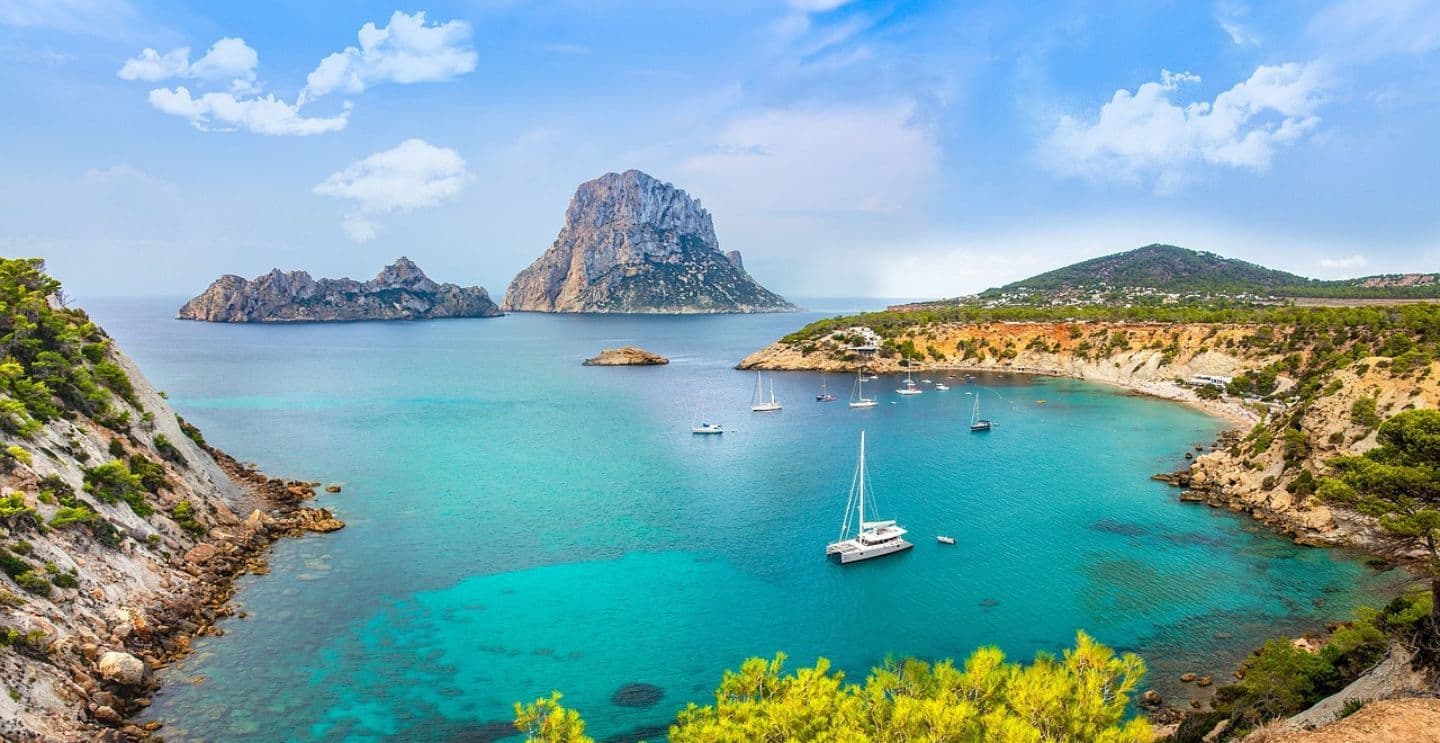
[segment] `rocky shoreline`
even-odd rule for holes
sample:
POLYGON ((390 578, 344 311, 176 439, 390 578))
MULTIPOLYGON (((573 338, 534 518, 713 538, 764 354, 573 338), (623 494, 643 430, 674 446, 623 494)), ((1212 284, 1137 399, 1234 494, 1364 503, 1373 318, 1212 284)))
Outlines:
POLYGON ((232 605, 237 579, 246 574, 268 574, 266 553, 278 539, 335 531, 345 526, 329 509, 300 505, 315 496, 317 483, 269 478, 252 465, 244 464, 212 447, 204 447, 224 472, 261 505, 242 520, 232 516, 207 532, 208 541, 200 541, 179 558, 188 584, 171 587, 167 593, 145 604, 117 609, 104 642, 81 642, 77 654, 94 664, 93 670, 73 661, 63 667, 89 718, 61 721, 46 734, 23 738, 36 741, 75 736, 94 741, 136 741, 149 739, 163 726, 159 720, 138 724, 128 719, 142 712, 160 686, 157 673, 190 653, 193 638, 224 635, 216 622, 235 615, 232 605))

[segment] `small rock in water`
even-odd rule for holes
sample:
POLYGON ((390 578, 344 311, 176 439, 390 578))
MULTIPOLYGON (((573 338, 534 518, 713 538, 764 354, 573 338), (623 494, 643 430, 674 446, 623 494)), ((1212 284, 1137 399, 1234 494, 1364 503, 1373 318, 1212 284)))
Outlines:
POLYGON ((612 703, 618 706, 640 708, 647 708, 656 705, 664 695, 663 690, 657 686, 645 683, 630 683, 619 688, 612 696, 612 703))
POLYGON ((1206 675, 1204 676, 1199 676, 1195 682, 1198 687, 1207 687, 1213 684, 1213 680, 1211 676, 1206 675))
POLYGON ((988 608, 986 609, 997 607, 1000 605, 1000 601, 992 598, 987 598, 980 601, 978 605, 983 608, 988 608))
POLYGON ((1197 674, 1192 672, 1182 674, 1179 678, 1180 682, 1186 683, 1193 682, 1197 678, 1197 674))
POLYGON ((325 492, 330 493, 338 493, 342 492, 342 486, 339 484, 330 484, 325 487, 325 492))

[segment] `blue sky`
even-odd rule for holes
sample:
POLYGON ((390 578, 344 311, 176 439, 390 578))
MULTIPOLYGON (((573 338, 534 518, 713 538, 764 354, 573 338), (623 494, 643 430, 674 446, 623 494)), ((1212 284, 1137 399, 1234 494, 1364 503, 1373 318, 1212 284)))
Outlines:
POLYGON ((0 252, 44 256, 74 296, 194 294, 222 272, 252 276, 275 266, 363 278, 405 253, 437 279, 486 285, 495 295, 554 239, 576 184, 609 171, 639 168, 688 190, 711 210, 723 248, 739 250, 761 283, 793 296, 925 296, 963 294, 1077 260, 1153 242, 1175 242, 1323 278, 1440 268, 1440 0, 1331 0, 1320 2, 876 2, 825 0, 699 2, 428 2, 184 3, 135 0, 0 0, 0 252))

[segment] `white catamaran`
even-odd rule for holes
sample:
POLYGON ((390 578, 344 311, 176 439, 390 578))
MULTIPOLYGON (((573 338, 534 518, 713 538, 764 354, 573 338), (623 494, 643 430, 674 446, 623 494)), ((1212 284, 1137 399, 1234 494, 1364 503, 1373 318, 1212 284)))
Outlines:
POLYGON ((706 422, 702 419, 703 413, 703 393, 699 399, 692 421, 692 434, 723 434, 723 428, 721 424, 706 422))
POLYGON ((863 387, 864 375, 857 369, 857 378, 853 389, 849 407, 854 408, 867 408, 876 406, 878 401, 874 398, 866 398, 863 394, 863 387))
POLYGON ((762 373, 757 370, 757 376, 755 389, 752 395, 752 401, 751 410, 754 412, 772 412, 782 410, 782 405, 776 399, 774 393, 773 379, 771 380, 769 388, 769 401, 764 400, 763 395, 762 373))
POLYGON ((911 548, 912 544, 903 538, 908 532, 893 520, 867 521, 867 489, 870 485, 865 458, 865 433, 861 430, 859 456, 846 506, 846 510, 838 540, 829 544, 826 549, 827 556, 836 556, 842 564, 860 561, 899 552, 911 548))

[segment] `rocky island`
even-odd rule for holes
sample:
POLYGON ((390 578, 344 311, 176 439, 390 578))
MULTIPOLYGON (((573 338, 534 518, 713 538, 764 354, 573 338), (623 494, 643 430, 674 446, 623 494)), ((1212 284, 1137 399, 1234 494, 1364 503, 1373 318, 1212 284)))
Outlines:
POLYGON ((430 280, 412 260, 402 257, 369 281, 361 282, 351 279, 314 279, 305 271, 284 272, 277 269, 251 280, 235 275, 223 276, 179 309, 177 318, 213 322, 247 323, 252 322, 317 322, 487 317, 504 315, 482 287, 462 287, 430 280))
POLYGON ((589 366, 642 366, 665 365, 669 363, 668 358, 634 346, 627 346, 616 349, 606 349, 596 356, 585 360, 582 365, 589 366))
POLYGON ((796 310, 794 305, 760 285, 746 271, 738 251, 721 252, 709 212, 685 192, 635 169, 619 173, 610 173, 580 185, 570 203, 563 228, 550 248, 511 282, 502 305, 509 311, 597 313, 668 313, 679 314, 779 312, 796 310))
POLYGON ((124 353, 82 312, 59 303, 59 283, 45 274, 40 260, 0 259, 0 341, 12 349, 0 393, 0 571, 0 682, 9 692, 0 696, 0 740, 140 740, 160 725, 153 721, 143 728, 126 720, 145 705, 156 684, 153 672, 188 651, 193 637, 219 633, 213 624, 228 613, 234 578, 246 572, 263 572, 263 549, 280 536, 339 529, 344 525, 328 511, 300 505, 315 495, 313 483, 271 479, 208 445, 197 429, 179 417, 124 353))

